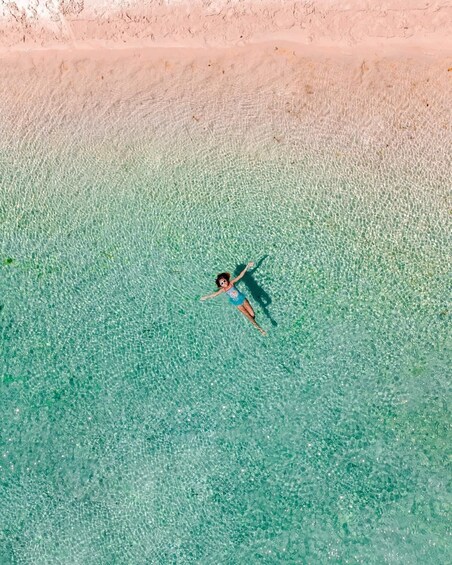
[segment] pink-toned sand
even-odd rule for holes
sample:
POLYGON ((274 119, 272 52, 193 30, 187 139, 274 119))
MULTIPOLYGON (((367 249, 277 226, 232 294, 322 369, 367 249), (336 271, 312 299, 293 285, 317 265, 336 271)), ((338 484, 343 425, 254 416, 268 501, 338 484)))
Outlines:
POLYGON ((435 158, 444 158, 445 141, 450 135, 450 85, 452 77, 452 6, 447 0, 388 0, 377 7, 369 0, 325 0, 292 2, 264 1, 142 2, 119 0, 114 3, 63 0, 55 5, 36 0, 28 5, 11 2, 4 4, 0 40, 0 127, 4 133, 0 144, 23 143, 41 133, 48 142, 60 143, 65 138, 106 139, 127 133, 151 142, 157 139, 169 148, 176 138, 197 148, 198 144, 226 139, 251 151, 257 146, 271 152, 283 148, 287 154, 306 150, 367 151, 384 153, 417 137, 420 154, 435 158))
POLYGON ((290 40, 306 46, 356 47, 381 49, 411 47, 417 49, 450 51, 452 39, 452 4, 447 0, 384 0, 380 3, 369 0, 195 0, 191 1, 133 0, 60 0, 56 1, 32 0, 7 1, 0 8, 0 44, 1 48, 25 49, 31 48, 104 46, 113 47, 127 46, 141 47, 158 45, 228 47, 270 40, 290 40))

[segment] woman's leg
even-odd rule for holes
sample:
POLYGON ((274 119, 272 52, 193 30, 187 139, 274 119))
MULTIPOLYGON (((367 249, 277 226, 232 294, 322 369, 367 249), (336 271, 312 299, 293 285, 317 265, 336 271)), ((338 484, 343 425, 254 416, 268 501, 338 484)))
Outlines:
POLYGON ((248 313, 253 317, 251 318, 255 318, 255 314, 253 309, 251 305, 247 299, 245 299, 244 303, 243 301, 243 306, 248 313))
POLYGON ((238 308, 250 321, 263 335, 266 335, 266 333, 257 323, 254 318, 244 306, 244 304, 240 306, 238 306, 238 308))

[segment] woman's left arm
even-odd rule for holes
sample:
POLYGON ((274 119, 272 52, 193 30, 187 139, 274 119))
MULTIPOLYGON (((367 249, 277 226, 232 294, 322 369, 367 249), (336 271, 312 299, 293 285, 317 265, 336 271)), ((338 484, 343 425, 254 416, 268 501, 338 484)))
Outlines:
POLYGON ((231 284, 233 284, 238 281, 244 276, 248 269, 254 266, 254 264, 253 262, 249 262, 245 268, 237 277, 232 280, 231 279, 231 284))

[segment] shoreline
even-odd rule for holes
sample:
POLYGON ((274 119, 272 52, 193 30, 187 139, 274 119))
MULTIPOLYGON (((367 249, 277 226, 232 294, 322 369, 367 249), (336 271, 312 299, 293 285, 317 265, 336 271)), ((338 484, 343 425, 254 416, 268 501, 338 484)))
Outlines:
POLYGON ((307 44, 290 37, 274 36, 238 45, 225 45, 221 46, 201 45, 190 43, 135 43, 124 44, 86 41, 73 44, 68 43, 37 47, 23 46, 12 49, 0 46, 0 58, 17 55, 24 55, 61 53, 90 53, 139 52, 157 53, 180 52, 202 54, 208 52, 212 54, 221 54, 229 52, 243 52, 248 50, 272 48, 276 50, 280 48, 291 49, 295 51, 297 55, 314 58, 319 57, 374 58, 398 58, 403 59, 415 57, 440 57, 452 60, 452 48, 439 46, 435 43, 415 44, 410 45, 395 42, 391 44, 381 45, 376 44, 354 45, 356 46, 328 44, 321 45, 317 44, 313 45, 307 44))
MULTIPOLYGON (((244 17, 249 34, 239 42, 227 39, 226 29, 239 33, 242 23, 237 10, 257 3, 222 0, 218 3, 230 6, 225 19, 203 13, 210 24, 193 29, 193 38, 186 37, 187 22, 174 17, 188 6, 160 7, 162 15, 157 27, 168 32, 166 39, 137 34, 137 26, 157 30, 151 21, 134 19, 122 41, 116 39, 124 24, 104 15, 91 22, 92 28, 83 28, 82 15, 64 15, 71 20, 72 41, 48 42, 44 31, 39 45, 26 42, 21 46, 6 47, 0 36, 0 127, 5 133, 0 146, 40 137, 58 145, 63 140, 120 138, 126 134, 139 139, 152 139, 167 149, 175 138, 184 147, 224 148, 225 140, 249 153, 298 155, 311 150, 320 152, 337 151, 351 155, 381 155, 411 152, 422 162, 434 162, 445 150, 444 138, 450 136, 450 81, 452 77, 452 32, 446 42, 438 41, 444 34, 444 1, 436 2, 425 9, 398 10, 406 17, 406 27, 386 9, 365 11, 366 0, 351 0, 349 10, 326 9, 339 2, 318 0, 323 9, 312 12, 308 2, 302 2, 304 29, 278 19, 280 13, 262 20, 262 7, 244 17), (377 14, 395 25, 383 31, 386 37, 375 38, 376 28, 361 27, 377 14), (411 25, 413 34, 404 38, 394 32, 411 25), (340 30, 340 23, 356 14, 348 28, 340 30), (208 42, 214 30, 219 33, 214 46, 208 42), (355 43, 351 43, 350 26, 354 28, 355 43), (312 41, 307 41, 307 33, 312 31, 312 41), (423 22, 420 33, 413 33, 423 22)), ((387 5, 403 6, 402 0, 389 0, 387 5)), ((274 0, 264 6, 279 4, 274 0)))

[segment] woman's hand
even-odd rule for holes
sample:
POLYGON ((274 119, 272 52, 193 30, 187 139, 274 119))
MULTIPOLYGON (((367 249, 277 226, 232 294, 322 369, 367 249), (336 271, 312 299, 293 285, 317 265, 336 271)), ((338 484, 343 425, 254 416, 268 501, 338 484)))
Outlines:
POLYGON ((250 268, 254 266, 254 262, 250 262, 247 264, 247 268, 250 268))

